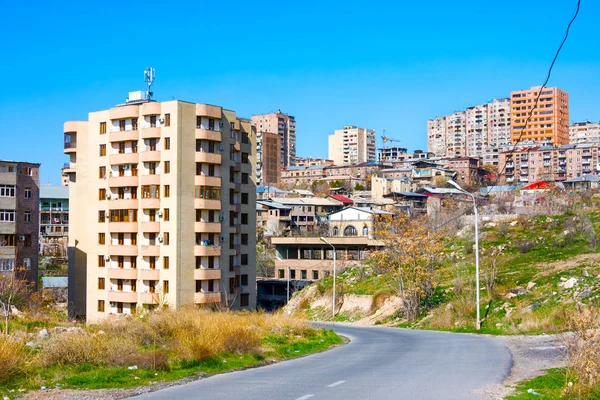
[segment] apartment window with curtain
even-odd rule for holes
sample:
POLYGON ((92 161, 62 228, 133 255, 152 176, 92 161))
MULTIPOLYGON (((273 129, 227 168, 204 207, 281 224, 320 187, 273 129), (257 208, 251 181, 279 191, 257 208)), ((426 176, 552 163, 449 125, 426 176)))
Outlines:
POLYGON ((170 209, 167 208, 163 209, 163 221, 168 222, 170 218, 170 215, 169 210, 170 209))
POLYGON ((133 118, 132 121, 132 129, 134 130, 138 130, 138 118, 133 118))
POLYGON ((170 127, 170 114, 168 113, 166 114, 165 115, 164 122, 164 126, 166 127, 170 127))
POLYGON ((103 245, 105 245, 105 233, 99 233, 98 236, 98 244, 103 245))
POLYGON ((118 268, 123 269, 124 267, 124 256, 118 256, 117 260, 118 262, 118 268))
POLYGON ((119 130, 121 131, 125 131, 126 125, 126 121, 124 120, 119 120, 119 130))
POLYGON ((124 154, 125 152, 125 144, 124 142, 120 142, 118 145, 118 153, 120 154, 124 154))
POLYGON ((99 126, 99 130, 100 134, 106 134, 107 130, 107 127, 106 122, 100 122, 99 126))
POLYGON ((98 213, 98 222, 102 223, 105 222, 106 218, 106 214, 105 210, 100 210, 98 213))
POLYGON ((164 294, 168 294, 169 292, 169 281, 163 281, 163 292, 164 294))
POLYGON ((170 197, 170 185, 164 185, 164 197, 166 198, 170 197))
POLYGON ((163 235, 163 245, 169 245, 170 240, 169 236, 169 232, 164 232, 163 235))
POLYGON ((150 115, 150 127, 156 127, 157 120, 157 116, 156 115, 152 115, 151 117, 150 115))
POLYGON ((156 291, 156 281, 152 280, 151 280, 147 282, 149 282, 149 293, 155 293, 156 291))
POLYGON ((105 278, 98 278, 98 290, 104 290, 105 288, 105 278))
POLYGON ((98 312, 104 312, 105 310, 105 301, 103 300, 98 300, 98 312))
POLYGON ((103 255, 99 255, 98 258, 98 267, 105 267, 105 260, 103 255))
POLYGON ((117 235, 117 239, 118 245, 124 245, 124 240, 125 234, 123 233, 118 233, 117 235))
POLYGON ((199 129, 201 128, 201 116, 197 116, 196 119, 196 128, 199 129))
POLYGON ((99 179, 104 179, 106 176, 106 168, 105 166, 101 166, 100 168, 99 166, 99 179))
POLYGON ((170 150, 170 138, 165 138, 164 141, 164 150, 170 150))
POLYGON ((150 258, 149 256, 149 268, 152 269, 156 269, 156 258, 155 256, 151 256, 150 258))
POLYGON ((170 173, 170 161, 164 161, 164 164, 163 173, 166 174, 170 173))
POLYGON ((168 256, 164 256, 163 259, 163 269, 169 269, 170 265, 169 264, 170 261, 168 256))
POLYGON ((106 200, 106 189, 99 189, 99 198, 97 199, 102 200, 106 200))
POLYGON ((130 265, 132 269, 137 269, 137 258, 135 256, 131 256, 130 259, 130 265))
POLYGON ((106 156, 106 144, 102 144, 100 145, 99 146, 99 156, 106 156))

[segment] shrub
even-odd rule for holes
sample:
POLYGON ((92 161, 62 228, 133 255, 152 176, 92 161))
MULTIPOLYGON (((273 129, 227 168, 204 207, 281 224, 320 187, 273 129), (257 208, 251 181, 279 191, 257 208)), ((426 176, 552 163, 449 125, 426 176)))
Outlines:
POLYGON ((0 364, 2 373, 0 373, 0 383, 5 383, 10 381, 21 374, 25 366, 24 347, 22 343, 11 338, 0 334, 0 364))
POLYGON ((521 253, 524 254, 528 253, 533 250, 534 246, 535 246, 535 242, 531 240, 522 240, 524 241, 520 241, 515 244, 516 248, 518 248, 521 253))
POLYGON ((572 335, 565 336, 565 341, 567 346, 569 358, 569 371, 575 379, 574 386, 565 388, 568 395, 577 395, 578 398, 592 398, 592 393, 598 394, 597 390, 600 385, 600 316, 596 309, 588 308, 584 308, 580 307, 576 313, 569 319, 569 327, 573 331, 572 335))

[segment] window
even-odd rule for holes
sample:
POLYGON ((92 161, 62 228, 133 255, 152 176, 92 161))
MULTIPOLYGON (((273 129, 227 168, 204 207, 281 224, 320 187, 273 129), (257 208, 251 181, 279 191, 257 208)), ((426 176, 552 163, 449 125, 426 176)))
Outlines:
POLYGON ((130 267, 133 269, 137 269, 137 258, 133 256, 131 257, 130 258, 130 267))
POLYGON ((199 129, 201 128, 201 116, 197 116, 196 119, 196 128, 199 129))
POLYGON ((169 211, 168 207, 167 209, 166 207, 163 211, 163 220, 165 221, 169 221, 170 216, 169 211))
POLYGON ((164 150, 170 150, 170 138, 165 138, 164 141, 164 150))
POLYGON ((195 186, 195 198, 206 199, 216 200, 220 200, 221 198, 221 189, 218 187, 199 186, 195 186))
POLYGON ((110 222, 137 222, 137 209, 133 209, 129 210, 125 209, 126 210, 110 210, 110 222))
POLYGON ((23 171, 24 174, 30 176, 34 175, 33 174, 33 168, 29 167, 25 167, 23 171))
POLYGON ((137 245, 137 233, 131 233, 130 232, 129 237, 130 235, 131 245, 137 245))
POLYGON ((244 204, 248 204, 248 193, 242 193, 241 196, 241 203, 244 204))
MULTIPOLYGON (((132 153, 137 153, 138 151, 138 141, 132 141, 132 153)), ((134 176, 136 176, 135 174, 134 176)))
POLYGON ((26 234, 28 235, 24 235, 24 247, 31 247, 32 243, 32 235, 30 234, 26 234))
POLYGON ((333 236, 337 236, 339 235, 339 231, 338 227, 334 227, 333 230, 333 236))
POLYGON ((211 118, 209 118, 209 124, 208 128, 209 130, 213 130, 214 132, 215 128, 215 120, 211 118))
POLYGON ((122 314, 123 312, 123 303, 121 302, 117 302, 117 312, 118 314, 122 314))
POLYGON ((104 256, 100 255, 98 257, 98 267, 105 267, 105 260, 104 256))
POLYGON ((126 121, 124 120, 119 120, 119 129, 120 131, 124 131, 126 127, 126 121))
POLYGON ((168 294, 169 292, 169 281, 163 281, 163 292, 164 294, 168 294))
POLYGON ((100 210, 98 213, 98 222, 102 223, 105 222, 106 216, 106 212, 104 210, 100 210))
POLYGON ((104 166, 100 166, 99 169, 99 179, 104 179, 106 176, 106 167, 104 166))
POLYGON ((234 249, 235 243, 235 235, 234 233, 230 233, 229 236, 229 249, 234 249))
POLYGON ((152 280, 151 280, 147 282, 149 282, 149 293, 155 293, 156 291, 156 281, 152 280))
POLYGON ((105 288, 105 278, 98 278, 98 289, 100 290, 104 290, 105 288))
POLYGON ((106 144, 102 144, 100 145, 99 146, 99 156, 102 157, 102 156, 106 156, 106 144))
POLYGON ((151 117, 150 115, 150 127, 156 127, 157 117, 156 115, 152 115, 151 117))
POLYGON ((214 280, 208 280, 208 292, 214 292, 214 280))
POLYGON ((105 200, 106 198, 106 189, 99 189, 99 200, 105 200))
POLYGON ((248 223, 248 214, 246 213, 242 213, 241 216, 241 224, 243 225, 247 225, 248 223))
POLYGON ((31 268, 31 258, 28 257, 23 259, 23 266, 25 270, 30 270, 31 268))
POLYGON ((106 134, 107 130, 107 126, 106 122, 100 122, 99 130, 100 134, 106 134))
POLYGON ((278 272, 278 277, 279 279, 283 279, 285 276, 285 270, 283 269, 279 269, 278 272))
POLYGON ((164 256, 163 259, 163 269, 169 269, 169 258, 168 256, 164 256))
POLYGON ((0 185, 0 197, 15 197, 15 186, 13 185, 0 185))
POLYGON ((230 272, 234 271, 235 263, 235 257, 234 255, 230 255, 229 258, 229 270, 230 272))
POLYGON ((368 227, 366 226, 363 227, 363 233, 362 231, 363 236, 368 236, 368 227))
POLYGON ((235 292, 235 278, 231 277, 229 279, 229 293, 232 294, 235 292))
POLYGON ((313 280, 317 280, 319 279, 319 275, 318 270, 314 270, 312 271, 313 273, 313 280))
POLYGON ((142 198, 147 199, 159 199, 160 197, 160 185, 143 185, 141 189, 142 198))
POLYGON ((165 114, 164 122, 164 126, 167 127, 171 126, 170 125, 170 114, 165 114))
POLYGON ((105 301, 103 300, 98 300, 98 312, 104 312, 105 310, 105 301))
POLYGON ((248 245, 248 234, 241 234, 241 244, 244 245, 248 245))
POLYGON ((105 233, 99 233, 98 236, 98 242, 100 245, 104 245, 105 243, 105 233))
POLYGON ((24 221, 27 222, 31 222, 31 211, 25 211, 24 214, 24 221))
MULTIPOLYGON (((148 210, 149 220, 151 222, 155 222, 156 220, 156 209, 150 209, 148 210)), ((154 233, 150 234, 150 235, 154 236, 155 235, 154 233)))
POLYGON ((164 164, 163 173, 166 174, 170 173, 170 161, 164 161, 164 164))
POLYGON ((118 245, 124 245, 124 241, 125 235, 124 233, 118 233, 117 235, 118 245))
POLYGON ((170 240, 169 236, 169 232, 164 232, 163 235, 163 244, 165 245, 169 245, 170 240))
POLYGON ((307 270, 301 270, 301 279, 306 280, 307 278, 307 270))
POLYGON ((15 211, 13 210, 0 210, 0 222, 14 222, 15 220, 15 211))
POLYGON ((249 182, 249 174, 247 173, 242 173, 241 182, 243 184, 248 184, 249 182))
POLYGON ((138 130, 138 118, 133 118, 132 121, 132 130, 138 130))
POLYGON ((27 198, 31 198, 32 196, 32 192, 31 188, 27 188, 29 187, 25 188, 24 193, 24 197, 27 198))
POLYGON ((246 274, 242 274, 241 277, 241 285, 243 286, 247 286, 248 284, 248 275, 246 274))
POLYGON ((243 266, 248 265, 248 254, 241 254, 241 265, 243 266))
POLYGON ((14 247, 16 242, 15 241, 15 235, 0 234, 0 247, 4 247, 6 246, 10 247, 14 247))
POLYGON ((151 256, 150 258, 149 256, 149 268, 152 269, 156 269, 156 258, 155 256, 151 256))
POLYGON ((248 153, 242 152, 242 163, 246 163, 245 164, 249 163, 249 160, 248 153))
POLYGON ((249 306, 249 294, 245 293, 242 293, 240 297, 240 306, 244 307, 249 306))
POLYGON ((164 197, 166 198, 170 197, 170 185, 164 185, 164 197))
POLYGON ((134 293, 137 291, 137 283, 135 279, 131 279, 130 282, 131 288, 131 292, 135 292, 134 293))
POLYGON ((344 236, 357 236, 357 231, 355 227, 350 225, 351 226, 347 226, 344 230, 344 236))
POLYGON ((290 279, 296 279, 296 270, 290 270, 290 279))

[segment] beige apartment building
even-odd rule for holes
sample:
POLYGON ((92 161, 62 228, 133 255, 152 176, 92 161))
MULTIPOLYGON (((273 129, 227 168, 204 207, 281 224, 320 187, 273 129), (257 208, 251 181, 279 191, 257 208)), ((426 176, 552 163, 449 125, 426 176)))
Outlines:
POLYGON ((431 120, 428 120, 428 152, 434 153, 437 156, 446 156, 446 142, 447 138, 446 127, 446 117, 437 117, 431 120))
POLYGON ((570 144, 585 143, 596 143, 600 142, 600 122, 595 123, 588 121, 584 122, 579 122, 575 123, 569 127, 569 140, 570 144))
POLYGON ((69 173, 69 308, 77 315, 85 315, 88 321, 96 321, 113 314, 130 314, 138 310, 164 305, 175 307, 190 304, 209 306, 221 304, 235 308, 254 309, 256 300, 255 283, 255 195, 255 171, 256 131, 249 120, 238 118, 235 112, 218 106, 177 101, 158 102, 139 100, 105 110, 89 113, 87 121, 72 121, 64 123, 64 152, 70 156, 69 173))
POLYGON ((257 133, 257 147, 256 156, 257 160, 256 165, 256 180, 258 185, 265 186, 275 185, 279 183, 281 179, 281 155, 280 151, 281 147, 281 139, 278 134, 265 132, 257 133))
POLYGON ((482 157, 488 145, 488 104, 484 104, 467 108, 465 113, 466 133, 466 154, 472 157, 482 157))
POLYGON ((467 154, 467 152, 466 112, 460 111, 447 116, 446 117, 446 156, 452 157, 459 156, 463 156, 467 154))
POLYGON ((551 88, 532 87, 531 89, 511 92, 511 138, 513 143, 520 141, 535 142, 541 144, 549 144, 560 145, 569 143, 569 100, 567 92, 555 87, 551 88), (531 112, 533 113, 526 127, 526 122, 531 112), (539 96, 539 104, 535 106, 537 97, 539 96))
POLYGON ((377 158, 376 149, 376 134, 375 130, 356 127, 357 126, 345 126, 343 129, 335 130, 333 134, 329 136, 329 150, 328 159, 332 159, 335 165, 354 164, 358 164, 366 162, 375 162, 377 158))
POLYGON ((258 136, 264 132, 278 134, 280 138, 280 158, 281 166, 286 167, 295 165, 296 155, 296 122, 294 117, 279 110, 277 112, 266 114, 252 116, 251 121, 255 124, 258 136))
POLYGON ((510 129, 511 123, 511 117, 510 112, 511 102, 509 98, 493 99, 487 106, 488 127, 487 131, 488 135, 488 148, 504 150, 506 147, 511 145, 511 133, 510 129))

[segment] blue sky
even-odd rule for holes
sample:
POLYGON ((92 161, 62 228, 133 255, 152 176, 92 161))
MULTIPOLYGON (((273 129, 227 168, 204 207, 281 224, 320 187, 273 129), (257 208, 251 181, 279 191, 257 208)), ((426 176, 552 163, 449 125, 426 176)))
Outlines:
MULTIPOLYGON (((378 146, 382 129, 410 149, 426 149, 426 120, 498 97, 507 97, 510 91, 540 84, 574 10, 576 0, 533 0, 473 1, 424 0, 415 2, 310 1, 255 1, 206 2, 202 1, 144 2, 131 1, 67 2, 16 1, 4 4, 0 33, 3 45, 0 67, 0 158, 42 162, 41 182, 60 183, 60 166, 69 159, 62 152, 62 123, 67 120, 86 119, 88 111, 106 109, 124 101, 128 91, 143 89, 143 69, 151 65, 158 71, 155 92, 157 100, 177 99, 223 105, 246 117, 279 109, 297 117, 298 156, 327 157, 327 134, 344 125, 357 125, 378 130, 378 146)), ((600 120, 600 59, 597 17, 600 13, 600 1, 583 0, 580 15, 558 60, 550 84, 570 92, 571 120, 600 120)))

